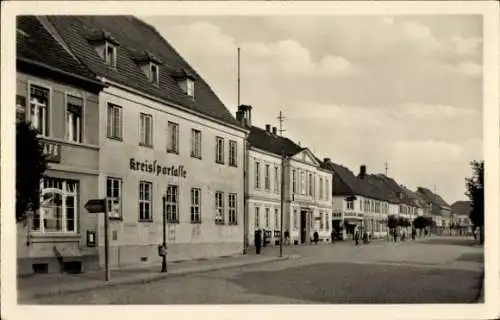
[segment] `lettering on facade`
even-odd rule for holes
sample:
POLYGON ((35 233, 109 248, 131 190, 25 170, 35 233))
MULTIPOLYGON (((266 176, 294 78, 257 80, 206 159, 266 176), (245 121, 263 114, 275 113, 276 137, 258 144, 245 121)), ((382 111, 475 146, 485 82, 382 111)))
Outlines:
POLYGON ((185 170, 183 165, 173 166, 164 166, 157 164, 157 161, 150 162, 147 160, 143 162, 137 161, 133 158, 131 158, 129 164, 131 169, 129 170, 146 172, 154 174, 158 177, 161 173, 163 175, 176 176, 186 178, 188 172, 185 170))
POLYGON ((45 155, 48 162, 60 163, 61 159, 61 145, 57 143, 51 142, 43 141, 41 142, 43 149, 43 154, 45 155))

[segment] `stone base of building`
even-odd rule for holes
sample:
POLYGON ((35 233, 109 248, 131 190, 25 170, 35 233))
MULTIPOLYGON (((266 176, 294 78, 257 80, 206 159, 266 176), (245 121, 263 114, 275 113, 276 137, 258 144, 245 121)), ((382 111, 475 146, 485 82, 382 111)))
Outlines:
MULTIPOLYGON (((243 253, 243 241, 239 242, 200 243, 191 243, 181 244, 177 243, 171 244, 167 244, 167 262, 201 259, 208 259, 223 256, 237 255, 243 253)), ((161 258, 158 253, 158 247, 161 243, 151 245, 140 245, 118 246, 111 246, 109 254, 109 262, 111 268, 122 268, 148 266, 156 264, 161 265, 161 258)), ((100 255, 99 264, 101 268, 104 266, 104 248, 100 246, 99 251, 100 255)))
POLYGON ((96 255, 85 255, 82 256, 66 258, 48 257, 30 257, 17 259, 17 272, 18 276, 27 276, 35 274, 39 274, 72 273, 76 273, 99 269, 99 257, 96 255))

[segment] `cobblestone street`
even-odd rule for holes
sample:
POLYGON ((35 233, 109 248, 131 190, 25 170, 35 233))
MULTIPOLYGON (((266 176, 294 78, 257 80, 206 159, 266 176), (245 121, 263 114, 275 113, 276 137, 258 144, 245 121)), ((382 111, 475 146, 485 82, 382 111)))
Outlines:
MULTIPOLYGON (((126 285, 61 296, 41 298, 20 303, 51 304, 241 304, 245 303, 260 304, 341 303, 474 303, 480 295, 483 264, 483 248, 472 244, 472 240, 461 238, 436 237, 422 241, 397 243, 380 241, 355 247, 351 242, 285 248, 285 255, 298 254, 300 258, 269 263, 186 275, 140 285, 126 285)), ((263 255, 278 255, 279 248, 269 247, 263 250, 263 255)))

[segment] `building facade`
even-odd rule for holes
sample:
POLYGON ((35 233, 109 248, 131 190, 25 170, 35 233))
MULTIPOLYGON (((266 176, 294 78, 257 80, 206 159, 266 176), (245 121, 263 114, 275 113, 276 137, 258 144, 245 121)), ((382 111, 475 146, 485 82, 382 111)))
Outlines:
POLYGON ((251 125, 251 106, 240 106, 236 118, 250 129, 248 140, 248 158, 247 201, 248 223, 247 241, 249 245, 254 245, 255 231, 260 230, 267 231, 271 236, 271 243, 279 243, 281 228, 281 192, 284 187, 283 218, 283 226, 284 232, 288 232, 290 242, 295 244, 310 243, 316 231, 320 241, 330 241, 331 235, 331 207, 330 187, 332 176, 331 171, 322 167, 321 161, 316 158, 309 149, 301 147, 290 140, 277 134, 276 128, 266 124, 265 130, 251 125), (284 180, 282 185, 282 170, 284 170, 284 180), (283 151, 284 161, 281 156, 283 151))
MULTIPOLYGON (((119 267, 155 263, 159 262, 158 247, 162 242, 162 223, 166 218, 167 257, 169 261, 237 254, 243 251, 244 149, 246 129, 242 128, 206 83, 196 72, 155 29, 137 18, 128 16, 90 17, 53 16, 48 19, 72 52, 108 86, 99 96, 99 136, 100 150, 97 188, 98 196, 107 199, 110 221, 110 265, 119 267)), ((99 219, 98 246, 102 258, 104 249, 103 215, 99 219)))
POLYGON ((98 264, 98 254, 93 236, 98 228, 97 216, 86 212, 84 205, 87 200, 98 197, 99 153, 99 109, 98 96, 103 87, 86 68, 70 55, 50 33, 45 20, 35 17, 20 16, 17 21, 17 63, 16 108, 17 121, 26 121, 39 131, 38 137, 43 145, 45 154, 49 163, 40 184, 40 209, 29 214, 28 220, 17 224, 18 235, 17 242, 18 274, 65 272, 76 272, 86 269, 96 268, 98 264))

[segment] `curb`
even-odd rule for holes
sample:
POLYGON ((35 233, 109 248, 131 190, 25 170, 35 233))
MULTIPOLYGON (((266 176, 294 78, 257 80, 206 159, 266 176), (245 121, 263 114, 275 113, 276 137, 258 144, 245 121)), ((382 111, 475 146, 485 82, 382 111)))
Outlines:
MULTIPOLYGON (((108 288, 122 285, 143 284, 173 277, 178 277, 190 274, 194 274, 207 272, 217 270, 233 268, 263 263, 267 263, 291 259, 299 258, 299 256, 274 257, 263 261, 250 261, 242 263, 238 263, 236 262, 231 264, 210 266, 205 268, 196 268, 174 271, 170 273, 162 273, 150 275, 142 278, 134 279, 128 279, 118 280, 93 284, 78 288, 60 288, 41 293, 27 294, 21 298, 24 300, 45 297, 50 297, 59 296, 65 294, 77 293, 94 290, 95 289, 108 288)), ((18 301, 20 296, 18 291, 18 301)))

